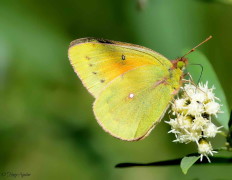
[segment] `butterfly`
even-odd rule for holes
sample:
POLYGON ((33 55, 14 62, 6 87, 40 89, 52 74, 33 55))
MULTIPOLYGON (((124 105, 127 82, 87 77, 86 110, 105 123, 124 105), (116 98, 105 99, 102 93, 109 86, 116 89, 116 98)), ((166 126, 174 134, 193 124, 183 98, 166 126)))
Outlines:
MULTIPOLYGON (((113 136, 120 139, 130 141, 140 140, 146 137, 156 125, 160 122, 174 97, 178 92, 182 84, 182 80, 184 76, 184 69, 188 62, 187 58, 183 56, 172 61, 169 60, 162 55, 148 48, 137 45, 109 40, 93 38, 81 38, 71 42, 68 52, 70 62, 83 84, 94 97, 95 101, 93 105, 93 110, 98 123, 104 130, 113 136)), ((185 55, 195 50, 194 48, 185 55)), ((205 42, 205 40, 195 48, 205 42)))

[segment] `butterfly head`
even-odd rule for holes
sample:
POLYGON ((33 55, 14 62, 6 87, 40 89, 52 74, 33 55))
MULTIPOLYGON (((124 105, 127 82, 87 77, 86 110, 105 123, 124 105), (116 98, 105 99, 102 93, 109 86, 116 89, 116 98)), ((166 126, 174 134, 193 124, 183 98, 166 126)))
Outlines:
POLYGON ((184 57, 180 57, 182 58, 177 58, 177 59, 172 61, 173 67, 173 69, 178 69, 183 70, 188 63, 188 59, 184 57))
POLYGON ((189 59, 182 57, 179 59, 178 58, 177 67, 177 68, 181 69, 185 68, 186 64, 187 66, 188 60, 189 59))

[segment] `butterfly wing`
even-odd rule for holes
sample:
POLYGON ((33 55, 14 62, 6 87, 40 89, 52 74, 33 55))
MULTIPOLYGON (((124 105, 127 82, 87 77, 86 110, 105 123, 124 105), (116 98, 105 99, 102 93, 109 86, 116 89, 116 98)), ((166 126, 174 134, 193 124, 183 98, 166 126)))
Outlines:
POLYGON ((108 83, 120 75, 130 70, 141 66, 148 65, 165 66, 167 69, 172 66, 169 60, 164 57, 156 52, 144 47, 127 43, 124 43, 115 41, 99 39, 89 38, 84 38, 82 39, 78 39, 72 42, 69 49, 69 58, 74 69, 86 87, 89 91, 94 97, 98 97, 100 92, 105 88, 108 83))
POLYGON ((174 89, 171 84, 167 83, 167 81, 170 76, 169 70, 161 66, 149 65, 144 65, 146 66, 139 67, 129 71, 121 75, 108 84, 108 85, 99 95, 94 104, 94 112, 99 124, 103 127, 103 129, 112 135, 123 140, 133 141, 141 139, 148 135, 151 130, 162 118, 173 96, 174 89))

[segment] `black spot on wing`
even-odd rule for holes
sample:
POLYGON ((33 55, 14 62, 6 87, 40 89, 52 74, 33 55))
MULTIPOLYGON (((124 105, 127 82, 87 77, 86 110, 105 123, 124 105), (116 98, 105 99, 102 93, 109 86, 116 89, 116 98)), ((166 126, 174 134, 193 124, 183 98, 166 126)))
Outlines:
POLYGON ((122 60, 126 60, 126 56, 122 54, 121 58, 122 60))
POLYGON ((98 39, 96 40, 100 43, 109 44, 114 44, 112 41, 104 39, 98 39))
MULTIPOLYGON (((96 42, 110 44, 115 44, 113 41, 99 38, 98 40, 98 38, 88 37, 87 38, 83 38, 77 39, 71 42, 69 47, 71 47, 75 45, 92 42, 96 42)), ((94 47, 94 44, 93 45, 94 47)))
POLYGON ((103 83, 106 81, 102 79, 100 82, 103 83))
POLYGON ((96 72, 91 72, 96 75, 98 73, 96 72))

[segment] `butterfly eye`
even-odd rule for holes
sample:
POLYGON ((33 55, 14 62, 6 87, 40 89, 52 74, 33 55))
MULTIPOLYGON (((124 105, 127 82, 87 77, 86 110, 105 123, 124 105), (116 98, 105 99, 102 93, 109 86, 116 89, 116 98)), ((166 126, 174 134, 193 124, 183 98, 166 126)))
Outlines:
POLYGON ((178 61, 177 66, 177 68, 182 69, 185 65, 186 64, 182 61, 178 61))

